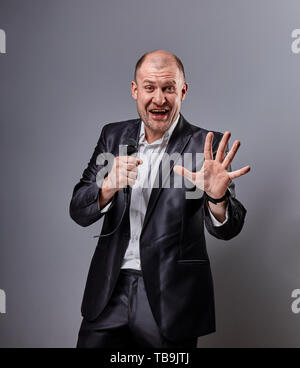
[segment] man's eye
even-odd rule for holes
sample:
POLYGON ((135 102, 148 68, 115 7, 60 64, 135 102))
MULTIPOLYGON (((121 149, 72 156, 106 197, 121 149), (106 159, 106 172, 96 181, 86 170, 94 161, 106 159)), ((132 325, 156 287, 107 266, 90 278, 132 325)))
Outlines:
POLYGON ((145 89, 148 90, 152 90, 154 88, 151 86, 146 86, 145 89))
POLYGON ((170 92, 174 91, 174 87, 173 86, 169 86, 168 88, 167 86, 167 91, 172 91, 170 92))

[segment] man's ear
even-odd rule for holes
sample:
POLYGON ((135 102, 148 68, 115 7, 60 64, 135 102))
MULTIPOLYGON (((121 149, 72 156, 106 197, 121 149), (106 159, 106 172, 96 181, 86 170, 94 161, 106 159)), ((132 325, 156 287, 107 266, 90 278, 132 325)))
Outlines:
POLYGON ((182 96, 181 100, 183 101, 185 99, 188 88, 188 83, 186 82, 184 82, 182 89, 182 96))
POLYGON ((132 81, 131 84, 131 90, 132 96, 136 101, 137 99, 137 83, 134 81, 132 81))

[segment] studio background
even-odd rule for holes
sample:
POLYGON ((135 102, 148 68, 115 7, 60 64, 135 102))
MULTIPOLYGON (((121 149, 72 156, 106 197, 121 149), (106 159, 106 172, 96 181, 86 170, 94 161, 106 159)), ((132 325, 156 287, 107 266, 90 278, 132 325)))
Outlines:
POLYGON ((242 142, 232 166, 235 170, 250 163, 251 173, 235 180, 237 197, 248 210, 245 225, 239 236, 227 242, 215 239, 207 234, 207 245, 213 272, 216 302, 217 332, 198 339, 198 347, 300 347, 300 315, 292 312, 292 290, 300 288, 299 201, 299 133, 300 56, 291 52, 291 32, 300 26, 300 2, 296 0, 200 0, 109 0, 62 0, 40 1, 0 0, 0 28, 6 31, 6 54, 0 54, 1 186, 0 195, 1 217, 0 288, 6 292, 6 314, 0 314, 0 347, 75 347, 81 319, 80 307, 89 265, 97 240, 92 237, 99 233, 101 221, 87 228, 80 227, 71 220, 68 210, 73 188, 87 165, 104 124, 138 117, 135 102, 129 93, 135 62, 145 52, 155 49, 166 49, 178 55, 183 61, 189 86, 188 95, 182 106, 182 113, 189 122, 207 129, 232 132, 231 145, 236 138, 242 142))

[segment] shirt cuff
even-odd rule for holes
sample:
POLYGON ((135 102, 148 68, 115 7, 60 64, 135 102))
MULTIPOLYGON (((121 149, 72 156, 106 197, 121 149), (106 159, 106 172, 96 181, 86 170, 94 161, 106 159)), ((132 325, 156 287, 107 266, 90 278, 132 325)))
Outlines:
POLYGON ((213 224, 213 226, 218 227, 223 225, 227 222, 228 218, 228 202, 226 206, 226 211, 225 215, 226 217, 224 221, 222 222, 218 221, 214 216, 211 211, 209 207, 209 205, 207 205, 208 210, 213 224))
POLYGON ((99 202, 99 194, 97 198, 98 209, 100 212, 101 213, 106 213, 110 207, 112 203, 112 201, 111 201, 105 206, 100 210, 100 207, 99 202))

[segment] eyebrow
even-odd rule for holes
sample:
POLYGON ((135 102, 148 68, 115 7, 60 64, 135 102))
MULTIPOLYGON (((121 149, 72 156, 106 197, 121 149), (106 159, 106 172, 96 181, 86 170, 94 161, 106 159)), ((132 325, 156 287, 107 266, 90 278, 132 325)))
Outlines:
MULTIPOLYGON (((143 83, 144 84, 148 83, 153 84, 155 84, 155 81, 148 80, 144 80, 143 83)), ((176 81, 174 80, 169 80, 164 83, 168 84, 168 83, 176 85, 176 81)))

